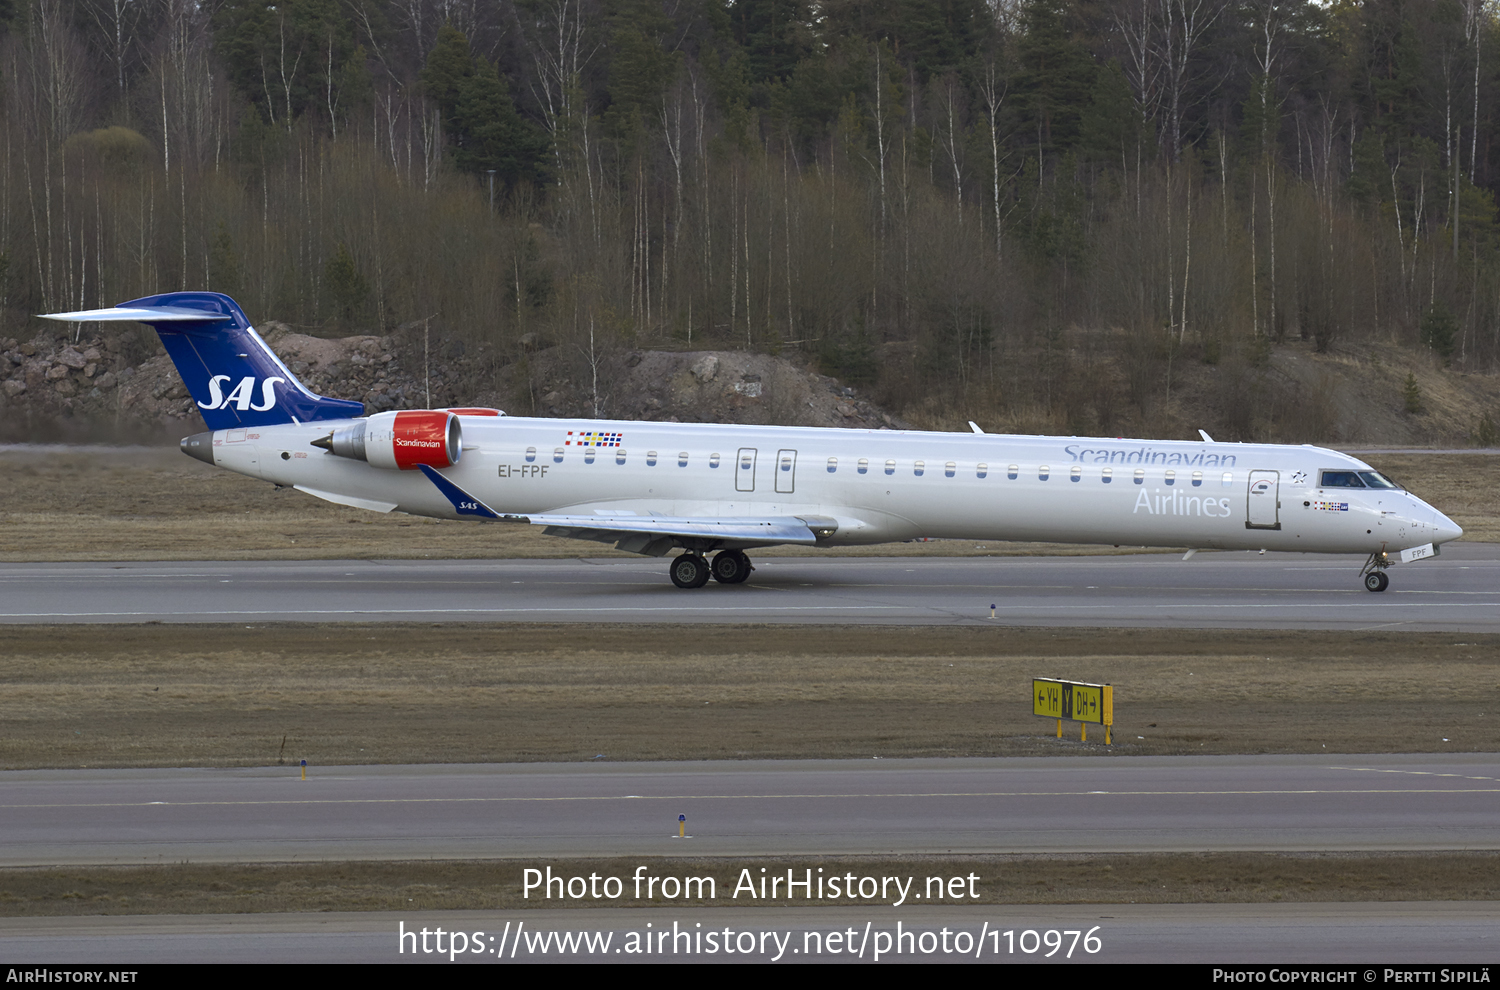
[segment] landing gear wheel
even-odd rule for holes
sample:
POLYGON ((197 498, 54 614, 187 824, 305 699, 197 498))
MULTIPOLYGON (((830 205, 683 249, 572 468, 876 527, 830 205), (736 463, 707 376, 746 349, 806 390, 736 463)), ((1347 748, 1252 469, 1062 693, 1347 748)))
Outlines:
POLYGON ((1382 571, 1370 571, 1364 578, 1364 584, 1367 590, 1371 592, 1382 592, 1386 590, 1389 584, 1389 577, 1382 571))
POLYGON ((747 580, 753 568, 747 555, 737 550, 725 550, 716 555, 711 564, 713 578, 721 584, 738 584, 747 580))
POLYGON ((698 554, 687 553, 674 558, 670 566, 670 575, 673 582, 677 587, 686 589, 699 588, 706 584, 710 575, 709 564, 698 554))

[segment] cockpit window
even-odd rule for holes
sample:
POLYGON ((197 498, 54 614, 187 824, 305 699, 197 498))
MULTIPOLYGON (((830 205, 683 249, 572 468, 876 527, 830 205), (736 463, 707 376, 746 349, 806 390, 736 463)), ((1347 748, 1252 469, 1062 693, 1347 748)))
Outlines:
POLYGON ((1367 486, 1360 479, 1360 473, 1352 471, 1322 471, 1320 487, 1363 488, 1367 486))
POLYGON ((1378 471, 1360 471, 1359 476, 1368 487, 1379 489, 1401 489, 1400 485, 1378 471))

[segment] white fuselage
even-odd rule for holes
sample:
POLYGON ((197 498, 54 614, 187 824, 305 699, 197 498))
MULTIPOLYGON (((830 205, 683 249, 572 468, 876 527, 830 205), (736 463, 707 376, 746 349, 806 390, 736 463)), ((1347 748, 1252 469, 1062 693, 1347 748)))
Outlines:
MULTIPOLYGON (((1406 490, 1318 488, 1321 470, 1370 470, 1350 456, 1318 447, 1170 441, 463 416, 463 457, 441 474, 500 514, 626 514, 683 517, 819 516, 838 521, 837 531, 818 545, 864 545, 925 537, 1343 553, 1391 552, 1455 538, 1461 531, 1442 514, 1406 490), (618 447, 577 446, 580 433, 619 433, 618 447)), ((451 502, 420 472, 380 468, 311 446, 340 424, 321 422, 214 432, 214 464, 349 505, 445 518, 457 517, 451 502)))

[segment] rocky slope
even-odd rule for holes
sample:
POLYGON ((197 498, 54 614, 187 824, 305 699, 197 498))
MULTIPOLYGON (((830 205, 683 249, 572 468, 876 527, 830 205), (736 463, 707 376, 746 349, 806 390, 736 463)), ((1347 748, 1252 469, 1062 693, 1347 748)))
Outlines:
MULTIPOLYGON (((330 340, 297 333, 272 321, 260 327, 264 338, 312 392, 363 401, 369 411, 463 405, 491 405, 514 413, 641 420, 764 423, 882 429, 908 426, 850 388, 779 358, 741 352, 618 352, 586 366, 545 349, 529 354, 523 378, 516 366, 500 369, 494 389, 478 392, 465 385, 478 376, 461 357, 427 362, 423 353, 405 354, 392 336, 362 335, 330 340)), ((132 352, 140 352, 138 330, 107 330, 76 340, 45 331, 27 342, 0 338, 0 440, 11 441, 179 436, 204 429, 197 407, 165 352, 132 362, 132 352)))
MULTIPOLYGON (((1186 360, 1178 365, 1167 397, 1151 397, 1150 408, 1128 401, 1112 365, 1096 377, 1097 405, 1113 402, 1113 414, 1071 424, 1044 410, 1022 407, 955 410, 951 397, 929 396, 898 418, 857 390, 786 359, 741 351, 689 352, 618 350, 594 357, 529 336, 518 359, 502 364, 485 353, 463 355, 451 346, 427 351, 418 332, 407 326, 391 334, 325 339, 302 334, 272 321, 261 326, 264 337, 307 387, 320 394, 363 401, 368 410, 488 405, 522 416, 794 425, 875 429, 910 428, 965 430, 970 415, 990 432, 1123 434, 1191 438, 1206 425, 1221 439, 1393 446, 1495 446, 1500 413, 1500 376, 1454 372, 1433 357, 1388 342, 1366 341, 1357 352, 1320 354, 1295 341, 1277 348, 1261 367, 1221 366, 1186 360), (1417 411, 1410 409, 1410 385, 1418 389, 1417 411)), ((26 341, 0 338, 0 442, 75 440, 169 440, 204 429, 198 409, 154 335, 136 326, 82 327, 82 338, 48 326, 26 341)))

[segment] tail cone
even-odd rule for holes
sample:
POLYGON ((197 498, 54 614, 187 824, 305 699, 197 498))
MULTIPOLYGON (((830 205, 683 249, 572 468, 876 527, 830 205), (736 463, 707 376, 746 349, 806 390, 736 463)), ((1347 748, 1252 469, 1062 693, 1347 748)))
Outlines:
POLYGON ((203 432, 181 439, 180 444, 180 450, 184 453, 211 465, 215 463, 213 452, 213 432, 203 432))

